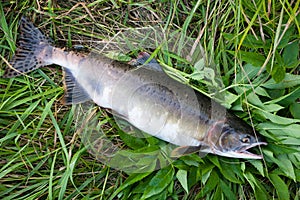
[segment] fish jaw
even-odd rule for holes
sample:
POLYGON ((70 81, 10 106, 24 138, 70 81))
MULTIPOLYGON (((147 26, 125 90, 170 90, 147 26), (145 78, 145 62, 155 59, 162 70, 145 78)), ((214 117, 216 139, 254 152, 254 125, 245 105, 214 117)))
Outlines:
POLYGON ((210 153, 216 154, 221 156, 235 158, 252 159, 261 159, 264 157, 261 155, 254 154, 248 151, 247 150, 254 147, 262 145, 267 145, 267 143, 265 142, 257 142, 250 145, 246 146, 245 146, 236 150, 227 151, 223 151, 219 149, 215 148, 212 148, 210 151, 210 153))
MULTIPOLYGON (((207 135, 207 143, 209 144, 209 148, 206 151, 210 153, 222 156, 234 158, 255 159, 261 159, 264 157, 261 155, 257 155, 252 153, 247 150, 257 146, 263 145, 267 145, 267 143, 262 141, 255 134, 251 129, 239 129, 235 127, 233 128, 232 124, 229 124, 224 121, 218 121, 213 123, 210 128, 207 135)), ((247 127, 247 124, 244 126, 247 127)))

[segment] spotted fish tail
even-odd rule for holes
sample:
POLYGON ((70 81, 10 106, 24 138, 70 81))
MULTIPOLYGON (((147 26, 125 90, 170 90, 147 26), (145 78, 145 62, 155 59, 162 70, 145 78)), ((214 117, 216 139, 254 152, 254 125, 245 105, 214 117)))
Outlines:
POLYGON ((3 76, 4 78, 8 78, 18 76, 29 72, 46 65, 52 64, 51 60, 53 47, 50 44, 47 38, 42 34, 38 28, 37 28, 29 21, 24 17, 22 17, 20 23, 20 33, 18 41, 18 47, 12 59, 3 76))

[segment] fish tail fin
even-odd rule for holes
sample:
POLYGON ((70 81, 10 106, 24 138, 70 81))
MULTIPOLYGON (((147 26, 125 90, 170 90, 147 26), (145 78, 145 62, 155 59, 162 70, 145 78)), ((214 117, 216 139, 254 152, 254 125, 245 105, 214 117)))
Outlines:
POLYGON ((34 70, 46 65, 52 64, 51 60, 52 56, 52 51, 53 47, 50 44, 48 40, 41 32, 38 28, 37 28, 29 21, 24 17, 22 17, 20 23, 20 33, 18 41, 18 47, 12 59, 3 76, 5 78, 15 77, 34 70))

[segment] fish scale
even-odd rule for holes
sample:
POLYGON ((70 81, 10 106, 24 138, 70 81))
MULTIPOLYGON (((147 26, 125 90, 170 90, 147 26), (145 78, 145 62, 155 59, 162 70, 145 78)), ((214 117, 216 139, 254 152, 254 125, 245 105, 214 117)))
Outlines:
POLYGON ((232 114, 219 104, 206 96, 175 80, 166 74, 155 59, 150 59, 150 55, 145 52, 140 53, 133 65, 109 59, 101 55, 93 53, 86 55, 70 52, 51 46, 47 38, 30 22, 23 17, 20 23, 19 45, 15 55, 10 62, 13 68, 8 67, 3 76, 7 78, 18 76, 44 66, 54 64, 61 66, 64 70, 65 86, 66 93, 64 103, 69 104, 75 104, 91 100, 101 107, 111 109, 113 113, 127 121, 135 127, 155 137, 179 146, 174 151, 174 155, 189 153, 196 151, 237 158, 261 159, 262 155, 253 154, 247 150, 253 147, 267 144, 258 138, 252 128, 242 120, 232 114))

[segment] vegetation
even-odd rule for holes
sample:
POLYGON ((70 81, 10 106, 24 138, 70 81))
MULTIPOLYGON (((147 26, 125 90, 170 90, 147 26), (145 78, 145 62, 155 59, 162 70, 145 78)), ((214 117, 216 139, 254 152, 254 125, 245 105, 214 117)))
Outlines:
MULTIPOLYGON (((98 50, 102 48, 100 41, 107 41, 115 36, 121 30, 125 31, 129 28, 152 27, 162 26, 164 30, 171 29, 180 33, 177 47, 185 47, 183 42, 188 40, 195 44, 199 41, 203 48, 204 57, 190 62, 177 53, 168 51, 158 44, 154 48, 143 45, 137 46, 133 45, 124 57, 135 58, 140 51, 149 51, 162 64, 169 73, 209 96, 217 99, 250 124, 264 137, 269 144, 258 150, 264 155, 264 160, 252 160, 234 159, 210 155, 202 157, 196 154, 183 156, 156 170, 147 170, 140 173, 134 173, 124 170, 121 160, 119 169, 96 159, 78 135, 75 116, 77 106, 64 106, 59 101, 63 94, 63 80, 60 66, 51 66, 37 70, 25 76, 8 79, 0 78, 0 199, 7 199, 248 199, 299 199, 300 165, 300 101, 299 46, 300 30, 299 1, 276 0, 262 1, 239 0, 225 1, 141 1, 137 2, 127 1, 37 1, 21 0, 19 1, 1 1, 0 6, 0 67, 2 75, 17 46, 18 23, 21 16, 26 16, 48 36, 56 46, 82 52, 88 49, 98 50), (216 87, 222 95, 216 94, 216 87)), ((142 153, 161 148, 165 143, 155 138, 135 138, 121 131, 112 116, 104 110, 97 109, 97 113, 101 121, 103 131, 112 137, 119 146, 137 153, 142 153)), ((152 160, 141 158, 140 163, 145 165, 150 164, 152 160)))

